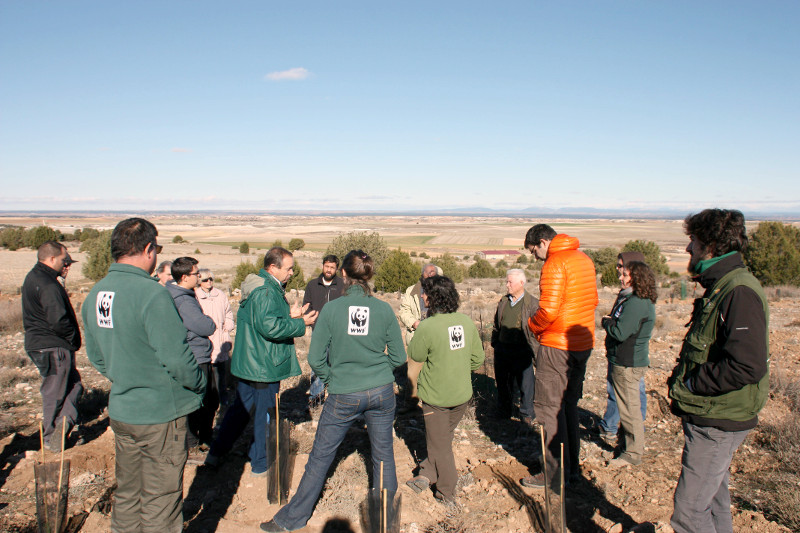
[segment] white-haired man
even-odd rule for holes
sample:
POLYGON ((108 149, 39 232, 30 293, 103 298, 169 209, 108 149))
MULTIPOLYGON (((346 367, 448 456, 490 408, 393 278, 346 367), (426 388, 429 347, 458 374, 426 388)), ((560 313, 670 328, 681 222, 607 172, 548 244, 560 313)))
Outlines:
POLYGON ((533 400, 534 383, 533 357, 539 345, 532 331, 527 327, 528 319, 535 314, 538 307, 539 300, 526 291, 525 286, 527 280, 524 271, 520 269, 512 269, 507 272, 506 282, 507 294, 500 299, 495 315, 491 341, 494 352, 495 379, 498 391, 498 416, 505 419, 510 418, 512 413, 514 385, 518 387, 521 395, 519 412, 521 421, 531 426, 534 418, 533 400))

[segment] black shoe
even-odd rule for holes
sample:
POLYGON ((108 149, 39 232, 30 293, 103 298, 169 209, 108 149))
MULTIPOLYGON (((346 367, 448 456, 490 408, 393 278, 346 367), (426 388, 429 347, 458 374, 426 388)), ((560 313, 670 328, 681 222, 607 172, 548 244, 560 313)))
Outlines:
POLYGON ((289 531, 275 523, 274 520, 272 520, 260 524, 260 530, 270 533, 279 533, 289 531))
MULTIPOLYGON (((540 489, 544 489, 546 485, 545 478, 543 472, 535 475, 525 477, 520 480, 520 484, 528 488, 540 489)), ((560 485, 553 480, 549 485, 554 494, 559 495, 560 493, 560 485)))

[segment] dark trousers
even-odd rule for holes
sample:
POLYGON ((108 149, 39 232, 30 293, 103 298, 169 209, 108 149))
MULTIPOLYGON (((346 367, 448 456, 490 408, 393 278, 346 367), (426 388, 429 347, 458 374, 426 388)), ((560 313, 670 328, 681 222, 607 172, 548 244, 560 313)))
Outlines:
POLYGON ((454 500, 458 476, 452 446, 455 429, 466 411, 469 401, 454 407, 438 407, 423 402, 422 407, 426 433, 427 458, 421 463, 419 475, 423 476, 436 485, 436 489, 447 500, 454 500))
MULTIPOLYGON (((74 352, 63 348, 50 349, 28 352, 29 356, 38 369, 42 378, 40 392, 42 397, 44 438, 45 444, 49 444, 54 432, 56 423, 62 418, 67 425, 67 433, 77 422, 78 415, 77 403, 83 391, 80 375, 75 365, 74 352)), ((61 434, 54 436, 60 444, 61 434)))
POLYGON ((498 409, 503 416, 511 416, 515 386, 520 390, 520 416, 534 418, 534 375, 532 354, 527 345, 521 346, 498 344, 494 353, 494 360, 495 378, 498 391, 498 409))
POLYGON ((216 411, 219 406, 219 396, 217 387, 217 383, 212 374, 211 362, 207 363, 197 363, 199 367, 206 379, 206 386, 203 397, 201 407, 188 416, 188 430, 187 441, 190 448, 202 444, 211 444, 213 433, 213 424, 216 411))
POLYGON ((182 504, 184 466, 187 460, 186 437, 186 416, 166 423, 149 425, 131 425, 111 419, 110 424, 115 436, 115 469, 117 485, 112 513, 111 528, 112 533, 128 533, 132 532, 149 533, 180 533, 183 527, 182 504))
POLYGON ((580 351, 566 351, 542 345, 536 355, 536 365, 534 403, 537 421, 545 428, 546 458, 550 480, 554 479, 559 465, 560 445, 564 444, 564 463, 565 475, 576 476, 579 472, 579 461, 580 445, 577 403, 582 396, 586 365, 592 350, 580 351))

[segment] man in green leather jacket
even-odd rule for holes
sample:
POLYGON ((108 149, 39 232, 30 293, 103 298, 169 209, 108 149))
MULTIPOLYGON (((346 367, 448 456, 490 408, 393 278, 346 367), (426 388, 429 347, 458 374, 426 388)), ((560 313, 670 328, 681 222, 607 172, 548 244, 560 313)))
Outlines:
POLYGON ((297 302, 291 308, 285 297, 284 286, 293 273, 294 260, 290 251, 280 247, 275 247, 268 250, 258 276, 263 279, 263 284, 254 288, 241 303, 237 315, 237 333, 231 358, 231 373, 239 379, 236 400, 226 414, 219 431, 219 435, 212 445, 205 464, 216 466, 220 457, 228 452, 249 421, 250 415, 254 416, 254 441, 250 448, 251 476, 258 477, 265 475, 268 463, 266 448, 269 412, 275 405, 275 398, 280 389, 280 381, 301 374, 294 344, 294 338, 304 336, 307 326, 313 324, 318 314, 315 310, 307 313, 308 303, 301 308, 297 302))
POLYGON ((668 382, 672 412, 682 418, 685 441, 682 459, 682 470, 676 489, 671 524, 676 533, 733 532, 728 485, 730 462, 735 451, 758 421, 758 414, 766 402, 769 386, 768 320, 769 316, 767 301, 760 284, 744 265, 741 256, 747 245, 744 216, 737 210, 707 209, 685 219, 684 228, 691 241, 685 250, 691 254, 689 270, 706 290, 702 297, 695 300, 690 326, 683 343, 678 364, 668 382))

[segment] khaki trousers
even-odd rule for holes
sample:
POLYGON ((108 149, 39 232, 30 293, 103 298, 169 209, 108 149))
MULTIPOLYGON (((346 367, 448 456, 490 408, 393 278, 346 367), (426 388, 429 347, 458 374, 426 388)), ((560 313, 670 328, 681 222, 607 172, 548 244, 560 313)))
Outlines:
POLYGON ((641 462, 644 450, 644 424, 641 414, 639 382, 644 377, 647 367, 627 367, 615 365, 611 365, 610 374, 612 385, 616 396, 620 417, 621 428, 625 439, 625 450, 622 456, 631 463, 636 464, 641 462))
POLYGON ((183 475, 188 453, 186 446, 187 416, 166 423, 149 425, 131 425, 111 419, 110 425, 115 434, 115 467, 117 486, 112 513, 111 529, 112 533, 180 533, 183 526, 182 504, 183 492, 183 475))

